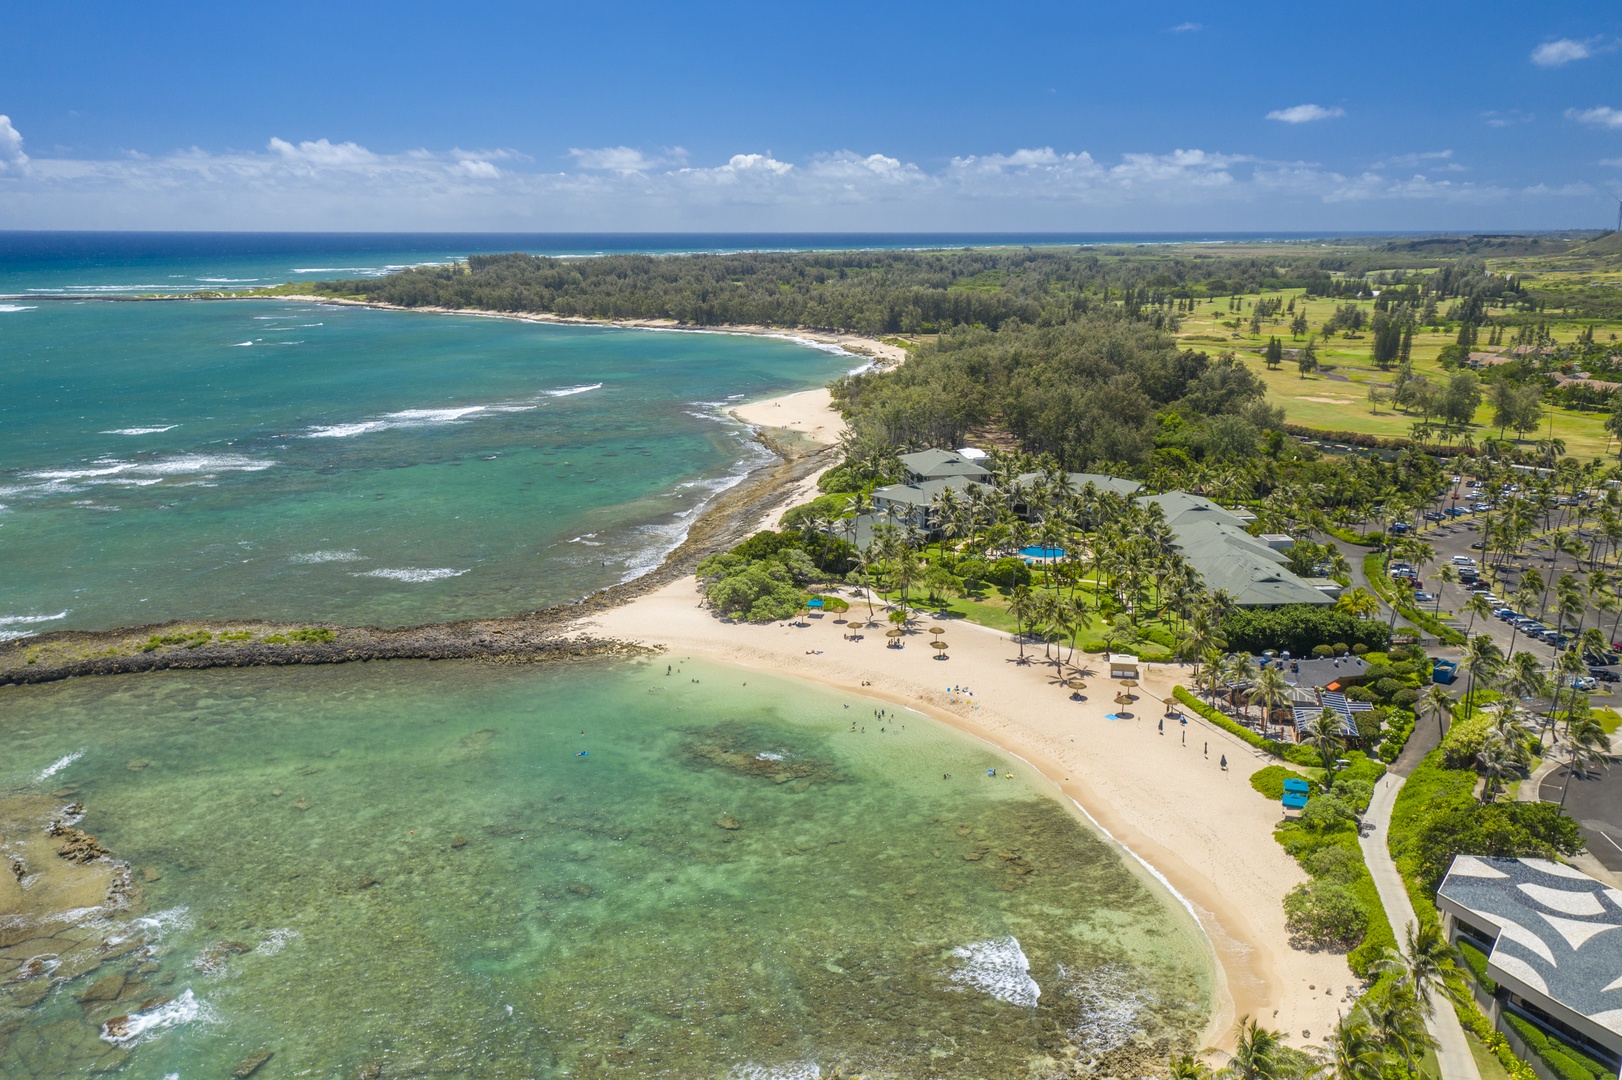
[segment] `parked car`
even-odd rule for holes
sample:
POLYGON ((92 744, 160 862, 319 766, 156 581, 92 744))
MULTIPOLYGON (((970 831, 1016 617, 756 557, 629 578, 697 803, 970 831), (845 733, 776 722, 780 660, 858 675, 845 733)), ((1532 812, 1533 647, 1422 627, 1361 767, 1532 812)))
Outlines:
POLYGON ((1397 522, 1392 525, 1389 531, 1394 534, 1401 535, 1408 533, 1410 529, 1409 525, 1404 522, 1397 522))
POLYGON ((1471 549, 1478 550, 1484 550, 1486 545, 1483 541, 1477 541, 1470 545, 1471 549))
POLYGON ((1591 649, 1584 649, 1583 658, 1585 663, 1596 666, 1613 666, 1622 661, 1622 656, 1609 651, 1597 652, 1591 649))
POLYGON ((1597 688, 1598 683, 1595 678, 1587 676, 1574 676, 1571 680, 1570 685, 1575 689, 1581 691, 1591 691, 1597 688))
POLYGON ((1455 555, 1450 561, 1456 566, 1474 568, 1476 565, 1476 561, 1473 557, 1462 555, 1455 555))
POLYGON ((1492 613, 1494 616, 1502 621, 1508 622, 1513 619, 1520 617, 1518 612, 1508 608, 1497 608, 1492 613))
POLYGON ((1596 679, 1602 682, 1609 683, 1614 683, 1622 679, 1622 675, 1603 667, 1590 667, 1589 674, 1596 679))
POLYGON ((1422 603, 1426 603, 1433 602, 1437 599, 1435 595, 1421 591, 1416 591, 1413 598, 1415 602, 1422 603))

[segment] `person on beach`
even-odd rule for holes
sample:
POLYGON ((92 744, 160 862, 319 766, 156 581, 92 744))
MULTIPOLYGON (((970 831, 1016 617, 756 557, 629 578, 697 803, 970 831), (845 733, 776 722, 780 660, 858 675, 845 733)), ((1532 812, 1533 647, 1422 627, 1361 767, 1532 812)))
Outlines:
POLYGON ((1224 753, 1221 758, 1220 766, 1222 771, 1227 771, 1228 765, 1226 758, 1224 753))

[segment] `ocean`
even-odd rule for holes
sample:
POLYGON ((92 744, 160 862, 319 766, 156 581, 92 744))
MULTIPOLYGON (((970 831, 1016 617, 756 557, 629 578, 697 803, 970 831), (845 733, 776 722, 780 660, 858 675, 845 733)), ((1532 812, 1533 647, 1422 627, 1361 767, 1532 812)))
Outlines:
POLYGON ((130 1077, 216 1078, 268 1050, 266 1075, 548 1077, 592 1075, 791 1078, 840 1075, 958 1078, 1055 1075, 1058 1061, 1128 1076, 1162 1064, 1171 1046, 1196 1047, 1213 998, 1209 952, 1194 921, 1137 867, 1083 824, 1019 763, 906 709, 875 718, 873 701, 751 671, 662 656, 650 661, 507 668, 453 661, 170 673, 12 689, 0 695, 0 788, 30 787, 85 806, 81 827, 134 866, 139 898, 130 912, 58 934, 23 948, 79 970, 105 939, 120 952, 31 1007, 13 1038, 0 1022, 0 1076, 75 1077, 121 1062, 130 1077), (111 1001, 74 1000, 112 977, 111 1001))
MULTIPOLYGON (((73 821, 133 867, 132 908, 106 917, 76 909, 45 926, 0 913, 0 1076, 192 1079, 263 1065, 255 1076, 717 1077, 792 1080, 860 1071, 875 1077, 1139 1073, 1199 1039, 1216 995, 1210 946, 1176 900, 1021 764, 917 714, 806 683, 667 656, 536 666, 411 662, 157 673, 0 690, 0 824, 31 806, 73 821)), ((560 326, 280 301, 103 303, 97 295, 276 283, 300 271, 371 273, 481 251, 461 237, 176 237, 0 235, 0 636, 231 615, 392 625, 525 611, 567 601, 655 566, 710 498, 766 456, 727 405, 826 383, 859 359, 785 338, 560 326)), ((762 238, 573 238, 546 250, 723 250, 762 238)), ((485 250, 544 249, 496 236, 485 250)))

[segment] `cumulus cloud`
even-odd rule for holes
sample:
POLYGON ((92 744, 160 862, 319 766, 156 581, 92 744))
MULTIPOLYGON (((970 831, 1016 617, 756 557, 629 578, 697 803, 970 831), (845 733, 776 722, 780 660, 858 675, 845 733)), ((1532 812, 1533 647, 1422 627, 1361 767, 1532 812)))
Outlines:
POLYGON ((1453 150, 1446 149, 1438 151, 1412 153, 1392 156, 1375 162, 1370 168, 1375 169, 1428 167, 1431 171, 1454 172, 1468 171, 1466 167, 1453 161, 1453 150))
POLYGON ((1525 189, 1459 182, 1435 174, 1459 168, 1445 149, 1390 157, 1360 175, 1345 175, 1314 162, 1282 161, 1199 147, 1136 151, 1102 160, 1083 150, 1036 146, 958 155, 933 168, 881 152, 839 150, 788 161, 768 151, 737 153, 711 164, 671 161, 688 155, 665 149, 656 155, 624 147, 575 151, 571 169, 539 170, 509 150, 378 151, 349 141, 271 139, 262 151, 214 153, 198 148, 104 159, 24 156, 13 128, 0 123, 0 228, 106 228, 526 230, 578 229, 735 231, 964 229, 1321 228, 1325 206, 1428 207, 1404 219, 1400 210, 1358 211, 1364 224, 1379 227, 1444 227, 1436 206, 1538 206, 1553 214, 1566 189, 1525 189), (1413 169, 1404 179, 1380 170, 1413 169))
POLYGON ((1568 38, 1560 38, 1540 44, 1531 52, 1530 59, 1534 64, 1544 67, 1559 67, 1574 61, 1590 58, 1594 53, 1594 47, 1599 44, 1599 39, 1580 41, 1568 38))
POLYGON ((21 169, 28 164, 29 159, 22 149, 23 141, 22 136, 11 123, 10 117, 0 113, 0 171, 11 169, 21 169))
POLYGON ((1622 109, 1605 106, 1597 106, 1585 110, 1571 109, 1566 110, 1567 118, 1583 123, 1614 130, 1622 129, 1622 109))
POLYGON ((637 148, 623 146, 596 148, 571 148, 569 154, 579 167, 587 170, 626 173, 636 173, 645 172, 668 165, 685 163, 687 156, 686 151, 680 147, 667 148, 661 155, 647 155, 637 148))
POLYGON ((1325 107, 1309 103, 1272 111, 1265 115, 1267 119, 1293 124, 1313 122, 1342 117, 1346 115, 1344 109, 1339 107, 1325 107))

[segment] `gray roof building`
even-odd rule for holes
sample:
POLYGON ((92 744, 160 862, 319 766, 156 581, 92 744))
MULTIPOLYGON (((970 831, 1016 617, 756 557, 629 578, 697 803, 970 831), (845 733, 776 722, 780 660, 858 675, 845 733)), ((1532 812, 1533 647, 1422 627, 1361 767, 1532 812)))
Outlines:
MULTIPOLYGON (((1124 497, 1129 497, 1137 493, 1143 486, 1139 481, 1102 474, 1073 472, 1066 474, 1072 490, 1078 493, 1090 483, 1100 492, 1111 491, 1124 497)), ((1017 480, 1020 485, 1027 488, 1033 487, 1045 480, 1046 474, 1038 472, 1033 472, 1020 475, 1017 480)))
POLYGON ((1254 516, 1231 513, 1205 497, 1179 491, 1141 497, 1140 502, 1159 504, 1181 554, 1202 578, 1207 590, 1225 589, 1241 607, 1270 606, 1299 603, 1316 604, 1334 603, 1327 591, 1315 587, 1287 568, 1287 556, 1264 540, 1248 533, 1245 526, 1254 516))
POLYGON ((1451 941, 1469 941, 1488 955, 1487 974, 1500 986, 1497 1003, 1615 1067, 1622 1061, 1622 892, 1567 866, 1536 858, 1456 856, 1436 896, 1451 941))
POLYGON ((936 449, 922 451, 900 455, 899 460, 911 480, 917 482, 960 476, 979 481, 989 480, 991 474, 984 464, 955 452, 936 449))

